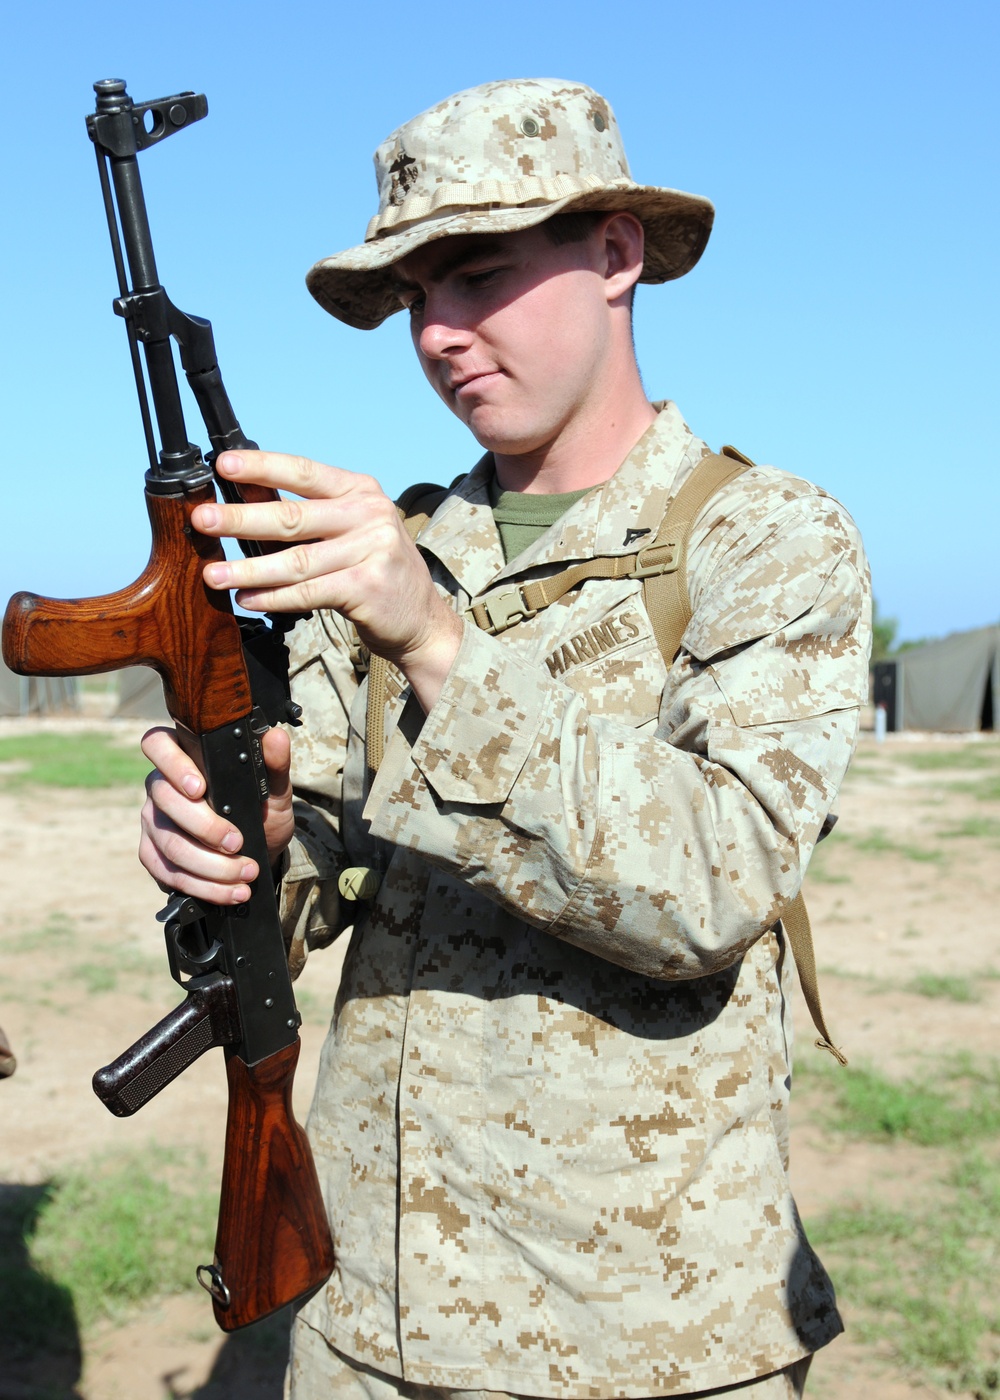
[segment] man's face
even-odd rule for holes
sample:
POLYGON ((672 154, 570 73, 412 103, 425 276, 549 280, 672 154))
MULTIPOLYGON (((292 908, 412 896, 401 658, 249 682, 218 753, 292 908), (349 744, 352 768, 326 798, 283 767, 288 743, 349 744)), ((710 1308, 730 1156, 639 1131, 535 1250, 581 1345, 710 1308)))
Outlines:
POLYGON ((605 367, 612 343, 600 228, 584 242, 554 245, 541 227, 508 234, 461 236, 437 240, 401 261, 395 268, 398 293, 410 316, 412 337, 424 372, 439 395, 487 449, 506 455, 533 454, 553 443, 584 409, 605 367))

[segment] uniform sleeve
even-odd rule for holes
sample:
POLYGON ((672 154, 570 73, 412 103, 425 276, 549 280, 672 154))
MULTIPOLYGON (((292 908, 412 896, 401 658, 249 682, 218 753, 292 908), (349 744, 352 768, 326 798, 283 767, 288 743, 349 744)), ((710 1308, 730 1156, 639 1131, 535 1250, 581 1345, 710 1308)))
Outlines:
POLYGON ((358 686, 348 627, 334 614, 316 613, 296 625, 289 640, 292 697, 303 708, 302 725, 292 735, 292 774, 296 833, 282 860, 279 910, 293 978, 299 975, 311 949, 328 945, 343 929, 336 877, 346 864, 341 833, 342 791, 350 707, 358 686))
POLYGON ((377 836, 411 848, 540 929, 646 976, 663 979, 700 977, 731 964, 779 917, 782 904, 796 893, 856 744, 860 705, 866 694, 871 621, 867 570, 856 528, 836 502, 791 477, 779 491, 763 468, 759 478, 739 486, 737 495, 714 501, 691 535, 689 592, 695 612, 664 687, 656 722, 636 729, 588 709, 587 699, 519 656, 503 637, 491 638, 470 625, 439 700, 423 721, 412 704, 391 743, 364 812, 377 836))

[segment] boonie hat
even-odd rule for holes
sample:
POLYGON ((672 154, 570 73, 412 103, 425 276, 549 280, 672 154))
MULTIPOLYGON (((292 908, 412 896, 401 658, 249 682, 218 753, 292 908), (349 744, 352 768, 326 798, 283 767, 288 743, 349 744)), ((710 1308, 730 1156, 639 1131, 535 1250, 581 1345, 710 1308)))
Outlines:
POLYGON ((510 232, 535 226, 560 212, 589 210, 630 211, 642 220, 647 240, 641 282, 658 283, 682 276, 696 264, 708 240, 715 210, 707 199, 672 189, 639 185, 632 179, 614 114, 605 99, 588 87, 566 81, 537 79, 492 82, 455 94, 398 128, 377 149, 374 158, 380 205, 361 244, 317 262, 306 275, 307 286, 319 304, 340 320, 360 329, 372 329, 401 307, 389 279, 392 264, 433 240, 455 235, 510 232))

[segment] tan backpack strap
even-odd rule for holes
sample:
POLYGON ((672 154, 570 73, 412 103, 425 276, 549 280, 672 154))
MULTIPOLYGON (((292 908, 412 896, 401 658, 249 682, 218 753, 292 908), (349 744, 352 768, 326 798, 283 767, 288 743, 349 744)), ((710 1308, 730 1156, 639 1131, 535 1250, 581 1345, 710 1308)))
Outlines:
POLYGON ((842 1051, 834 1045, 826 1024, 819 993, 816 964, 810 922, 801 891, 785 908, 780 919, 794 957, 804 997, 815 1027, 820 1037, 815 1043, 817 1047, 829 1051, 842 1066, 846 1066, 848 1062, 842 1051))
POLYGON ((503 631, 549 606, 584 581, 591 579, 645 578, 677 568, 677 554, 668 547, 652 544, 635 554, 624 556, 611 556, 583 561, 549 578, 517 584, 474 601, 466 610, 466 615, 481 629, 492 635, 503 631))
POLYGON ((680 645, 683 634, 692 615, 687 585, 686 562, 688 538, 693 524, 707 502, 727 484, 741 474, 752 463, 734 448, 725 447, 722 454, 711 454, 701 460, 669 505, 652 549, 667 547, 676 559, 675 569, 647 577, 643 584, 644 601, 661 654, 669 667, 680 645))
POLYGON ((366 716, 366 760, 370 783, 381 764, 384 755, 385 733, 385 708, 387 692, 388 662, 378 655, 372 654, 369 662, 366 716))
POLYGON ((644 596, 658 643, 669 665, 690 615, 685 576, 674 580, 675 571, 683 570, 683 556, 690 525, 705 502, 727 481, 753 463, 728 446, 722 455, 703 458, 669 507, 656 539, 634 554, 586 560, 548 578, 517 584, 471 602, 466 614, 481 629, 493 636, 547 608, 586 579, 643 579, 644 596), (667 647, 678 618, 684 618, 675 646, 667 647), (652 580, 657 580, 656 588, 649 587, 652 580))
MULTIPOLYGON (((709 500, 753 463, 735 448, 726 445, 722 454, 704 457, 669 506, 655 542, 657 546, 666 545, 677 552, 678 564, 673 571, 648 578, 644 583, 644 601, 661 652, 668 667, 676 654, 692 614, 687 586, 686 563, 688 539, 693 523, 709 500)), ((782 922, 797 969, 805 1001, 818 1034, 817 1047, 827 1050, 844 1066, 848 1060, 834 1044, 826 1024, 820 998, 811 926, 802 892, 783 909, 782 922)))
MULTIPOLYGON (((415 540, 452 488, 432 483, 418 483, 407 488, 396 501, 397 510, 410 538, 415 540)), ((452 483, 453 487, 461 477, 452 483)))
MULTIPOLYGON (((366 760, 370 782, 378 770, 384 754, 385 734, 385 711, 389 663, 381 657, 371 653, 369 660, 367 705, 366 710, 366 760)), ((415 540, 451 489, 432 483, 418 483, 407 488, 397 500, 396 507, 410 538, 415 540)))

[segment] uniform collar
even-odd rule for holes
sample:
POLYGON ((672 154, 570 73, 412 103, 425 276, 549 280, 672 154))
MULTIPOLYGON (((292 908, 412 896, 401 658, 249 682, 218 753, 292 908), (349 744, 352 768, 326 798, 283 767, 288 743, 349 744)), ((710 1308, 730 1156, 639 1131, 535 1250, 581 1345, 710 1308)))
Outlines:
POLYGON ((657 416, 613 476, 580 500, 513 562, 506 566, 487 491, 493 475, 493 457, 487 453, 468 476, 459 483, 418 538, 420 546, 437 556, 472 598, 483 593, 496 582, 556 563, 562 566, 578 560, 633 553, 654 538, 670 499, 709 447, 692 434, 674 403, 666 401, 654 404, 657 416))

